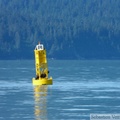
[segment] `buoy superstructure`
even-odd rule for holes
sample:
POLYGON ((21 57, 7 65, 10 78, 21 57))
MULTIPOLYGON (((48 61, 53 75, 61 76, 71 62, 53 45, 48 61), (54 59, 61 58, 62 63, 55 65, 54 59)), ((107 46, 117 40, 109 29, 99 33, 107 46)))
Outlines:
POLYGON ((34 51, 35 57, 35 63, 36 73, 36 77, 32 79, 33 86, 34 85, 52 85, 53 81, 52 83, 52 77, 48 78, 48 74, 49 74, 47 61, 46 54, 46 50, 44 48, 43 44, 39 44, 41 43, 39 42, 34 51))

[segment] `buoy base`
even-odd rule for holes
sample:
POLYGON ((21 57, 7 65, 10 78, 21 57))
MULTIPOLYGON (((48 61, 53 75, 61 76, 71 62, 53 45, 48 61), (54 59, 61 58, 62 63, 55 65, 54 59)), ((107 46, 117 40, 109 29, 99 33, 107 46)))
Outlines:
POLYGON ((52 85, 52 77, 48 78, 41 78, 37 79, 33 78, 32 81, 33 85, 52 85))

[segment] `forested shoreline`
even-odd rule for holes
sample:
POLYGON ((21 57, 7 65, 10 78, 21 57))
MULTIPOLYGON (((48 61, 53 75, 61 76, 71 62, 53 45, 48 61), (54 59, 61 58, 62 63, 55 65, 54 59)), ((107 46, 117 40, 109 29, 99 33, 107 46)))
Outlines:
POLYGON ((62 59, 120 59, 120 21, 119 23, 120 17, 120 0, 0 0, 0 59, 33 59, 34 54, 33 50, 38 42, 39 41, 44 44, 46 49, 47 49, 48 53, 47 53, 49 58, 62 59))

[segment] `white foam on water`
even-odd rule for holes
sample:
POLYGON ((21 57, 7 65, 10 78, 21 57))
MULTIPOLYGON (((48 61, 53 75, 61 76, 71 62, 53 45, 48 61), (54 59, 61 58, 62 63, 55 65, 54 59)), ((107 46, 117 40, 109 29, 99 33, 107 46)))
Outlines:
POLYGON ((72 108, 70 109, 64 109, 62 110, 69 111, 89 111, 90 109, 77 108, 72 108))

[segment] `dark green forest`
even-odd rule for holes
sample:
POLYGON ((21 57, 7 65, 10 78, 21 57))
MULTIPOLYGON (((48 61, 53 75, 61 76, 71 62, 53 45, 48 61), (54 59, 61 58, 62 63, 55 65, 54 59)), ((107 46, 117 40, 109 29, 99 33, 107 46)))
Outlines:
POLYGON ((33 50, 38 42, 39 41, 44 44, 44 45, 47 50, 47 54, 49 58, 62 59, 120 59, 120 0, 0 0, 0 59, 34 59, 34 52, 33 50))

